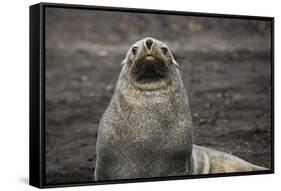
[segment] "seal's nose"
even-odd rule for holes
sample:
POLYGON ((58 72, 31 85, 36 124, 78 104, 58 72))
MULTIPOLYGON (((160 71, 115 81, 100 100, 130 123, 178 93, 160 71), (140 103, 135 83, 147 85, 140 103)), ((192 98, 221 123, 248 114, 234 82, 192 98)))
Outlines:
POLYGON ((145 42, 148 49, 150 49, 153 43, 153 40, 151 39, 147 39, 145 42))

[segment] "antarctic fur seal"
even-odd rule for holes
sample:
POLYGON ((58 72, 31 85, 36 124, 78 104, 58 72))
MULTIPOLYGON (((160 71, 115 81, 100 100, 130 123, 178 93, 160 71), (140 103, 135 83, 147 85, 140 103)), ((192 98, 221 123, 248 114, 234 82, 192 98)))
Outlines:
POLYGON ((154 38, 148 37, 135 43, 128 51, 122 64, 122 68, 110 103, 100 121, 96 148, 97 156, 95 167, 95 181, 143 178, 171 176, 178 176, 190 174, 202 174, 256 170, 262 170, 262 168, 246 162, 234 156, 224 153, 193 145, 192 136, 192 121, 188 99, 185 88, 183 84, 179 70, 179 65, 175 60, 170 50, 166 44, 154 38))

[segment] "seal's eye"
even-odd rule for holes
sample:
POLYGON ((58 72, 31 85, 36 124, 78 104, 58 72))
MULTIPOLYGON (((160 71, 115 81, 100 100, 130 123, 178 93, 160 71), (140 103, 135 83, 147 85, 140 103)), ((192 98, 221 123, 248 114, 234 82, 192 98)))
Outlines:
POLYGON ((133 47, 132 50, 132 52, 135 56, 137 53, 138 47, 133 47))
POLYGON ((167 54, 168 50, 166 47, 161 47, 161 50, 163 54, 167 54))

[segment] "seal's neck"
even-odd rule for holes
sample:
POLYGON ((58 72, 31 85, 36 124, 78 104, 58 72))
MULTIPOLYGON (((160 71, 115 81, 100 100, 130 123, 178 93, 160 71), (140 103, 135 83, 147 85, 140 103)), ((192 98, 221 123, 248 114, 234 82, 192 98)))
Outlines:
POLYGON ((172 71, 174 75, 171 75, 170 83, 166 85, 164 81, 161 88, 161 81, 159 87, 154 89, 149 89, 153 85, 157 85, 158 81, 154 84, 146 83, 141 86, 137 86, 133 83, 131 78, 126 69, 127 68, 122 68, 116 87, 115 92, 113 96, 114 99, 118 99, 117 103, 121 103, 125 102, 124 105, 134 107, 142 107, 157 106, 157 104, 161 105, 162 104, 167 105, 171 102, 176 102, 179 104, 185 100, 187 100, 186 92, 179 73, 178 71, 172 71), (143 86, 148 86, 148 88, 144 87, 143 86))

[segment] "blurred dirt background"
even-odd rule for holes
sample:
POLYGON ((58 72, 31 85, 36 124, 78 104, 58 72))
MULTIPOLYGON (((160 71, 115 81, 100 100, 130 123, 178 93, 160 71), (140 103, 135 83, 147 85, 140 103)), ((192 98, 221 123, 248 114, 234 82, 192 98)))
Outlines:
POLYGON ((50 184, 92 181, 95 159, 95 148, 98 123, 110 100, 121 68, 120 64, 123 59, 128 48, 136 41, 147 36, 151 36, 167 43, 174 53, 176 59, 181 65, 182 77, 187 88, 191 106, 194 125, 194 139, 196 144, 205 146, 230 153, 256 164, 271 168, 271 23, 267 21, 178 16, 154 14, 137 14, 116 12, 46 8, 46 183, 50 184))

